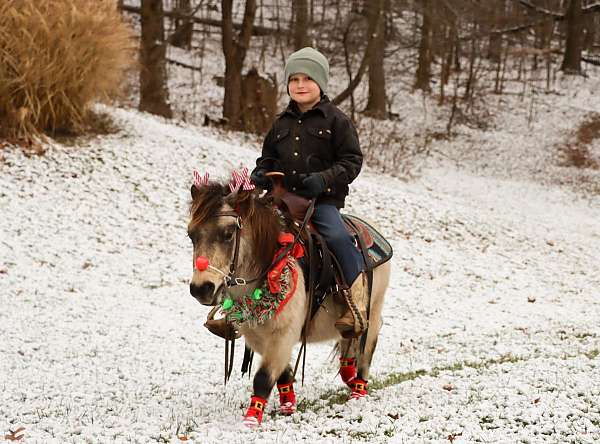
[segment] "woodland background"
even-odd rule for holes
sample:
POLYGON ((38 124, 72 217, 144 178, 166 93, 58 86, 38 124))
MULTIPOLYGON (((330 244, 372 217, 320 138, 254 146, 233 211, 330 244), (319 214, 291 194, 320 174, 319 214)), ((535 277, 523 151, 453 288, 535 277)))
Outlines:
MULTIPOLYGON (((41 134, 54 135, 104 131, 108 123, 90 109, 97 100, 111 101, 169 118, 263 135, 287 98, 281 77, 286 57, 294 50, 312 44, 327 56, 331 65, 331 99, 351 116, 361 132, 371 135, 363 148, 372 165, 386 171, 400 168, 408 175, 412 157, 429 152, 432 139, 452 139, 457 123, 486 131, 498 102, 489 98, 517 94, 524 98, 524 107, 533 95, 555 93, 557 75, 586 76, 587 69, 600 64, 600 2, 591 0, 350 0, 246 0, 126 0, 97 2, 52 0, 12 0, 0 7, 0 61, 0 114, 3 118, 0 133, 8 142, 16 140, 40 148, 32 141, 41 134), (421 143, 405 143, 400 112, 403 91, 419 91, 435 101, 444 118, 434 130, 424 129, 421 143), (372 155, 381 145, 394 147, 386 156, 372 155)), ((567 147, 569 162, 582 166, 594 164, 594 159, 580 147, 567 147)), ((595 137, 599 118, 593 114, 584 131, 595 137)))

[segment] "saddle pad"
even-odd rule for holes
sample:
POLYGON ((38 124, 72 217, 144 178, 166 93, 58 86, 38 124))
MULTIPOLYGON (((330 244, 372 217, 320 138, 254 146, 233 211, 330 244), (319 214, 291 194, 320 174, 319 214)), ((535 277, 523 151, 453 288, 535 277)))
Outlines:
POLYGON ((387 240, 373 227, 368 223, 354 215, 345 214, 341 215, 344 220, 350 220, 355 225, 365 227, 372 240, 372 245, 370 241, 366 244, 371 244, 368 248, 368 254, 371 260, 370 268, 374 268, 390 260, 393 255, 393 249, 387 240))

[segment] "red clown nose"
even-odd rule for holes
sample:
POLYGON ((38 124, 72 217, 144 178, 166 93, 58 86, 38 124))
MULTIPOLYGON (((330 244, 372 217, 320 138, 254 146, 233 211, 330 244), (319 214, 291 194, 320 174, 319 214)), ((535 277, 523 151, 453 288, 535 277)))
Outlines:
POLYGON ((198 256, 195 262, 196 269, 199 271, 204 271, 208 268, 209 264, 209 262, 207 258, 203 256, 198 256))

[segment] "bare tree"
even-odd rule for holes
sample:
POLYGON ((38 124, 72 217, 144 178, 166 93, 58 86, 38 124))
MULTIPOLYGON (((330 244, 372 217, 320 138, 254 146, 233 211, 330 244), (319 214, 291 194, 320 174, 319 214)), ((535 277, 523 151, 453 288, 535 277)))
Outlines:
POLYGON ((582 0, 570 0, 566 11, 567 27, 567 36, 565 53, 561 68, 565 73, 574 74, 579 74, 581 71, 581 57, 583 42, 583 32, 584 26, 582 7, 582 0))
POLYGON ((184 17, 175 19, 175 32, 170 36, 169 43, 180 48, 187 49, 191 48, 193 32, 193 23, 191 19, 192 12, 191 0, 176 0, 174 13, 175 12, 184 17))
POLYGON ((364 112, 374 118, 383 119, 387 116, 386 107, 385 73, 384 68, 384 55, 386 43, 385 32, 385 27, 386 17, 389 12, 390 4, 390 0, 385 0, 383 9, 379 9, 372 7, 368 7, 368 14, 378 14, 378 17, 369 17, 369 20, 376 20, 374 36, 373 50, 369 57, 369 92, 367 105, 364 112))
MULTIPOLYGON (((361 63, 355 76, 350 81, 346 89, 333 99, 333 103, 339 104, 351 96, 353 92, 360 83, 365 72, 368 66, 368 62, 371 54, 374 50, 377 24, 380 17, 380 13, 383 9, 384 3, 385 0, 372 0, 368 2, 368 7, 372 12, 368 13, 367 35, 368 40, 361 63)), ((351 22, 347 25, 351 27, 351 22)), ((349 28, 345 31, 348 32, 349 28)))
POLYGON ((222 45, 225 58, 225 77, 224 82, 225 94, 223 106, 223 117, 231 128, 242 129, 243 125, 241 118, 242 105, 241 101, 242 91, 242 71, 246 55, 250 42, 253 24, 257 7, 256 0, 246 0, 245 4, 244 15, 241 31, 236 35, 233 28, 233 0, 222 0, 222 45))
POLYGON ((423 14, 421 29, 421 35, 419 49, 418 65, 416 75, 416 80, 413 88, 428 92, 431 91, 430 83, 431 77, 432 50, 433 20, 433 12, 434 4, 433 0, 422 0, 423 14))
POLYGON ((166 43, 164 38, 163 9, 162 0, 141 0, 141 42, 140 61, 141 65, 140 74, 140 97, 139 110, 169 118, 173 117, 169 101, 166 67, 165 63, 166 43))
POLYGON ((307 0, 294 0, 293 6, 295 17, 293 28, 293 43, 296 50, 309 46, 308 29, 309 25, 308 20, 308 4, 307 0))

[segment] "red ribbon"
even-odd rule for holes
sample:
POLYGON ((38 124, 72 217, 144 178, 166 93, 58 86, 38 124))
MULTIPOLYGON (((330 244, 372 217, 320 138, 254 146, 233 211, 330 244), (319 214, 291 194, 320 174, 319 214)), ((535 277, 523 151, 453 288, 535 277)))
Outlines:
MULTIPOLYGON (((267 275, 267 281, 269 289, 269 292, 273 294, 281 292, 281 288, 280 277, 290 255, 296 259, 304 256, 304 251, 302 245, 295 243, 285 256, 280 259, 278 263, 273 266, 269 271, 267 275)), ((278 242, 283 246, 276 252, 275 257, 277 257, 285 251, 288 245, 294 241, 294 234, 282 232, 278 238, 278 242)), ((293 273, 293 286, 295 289, 297 273, 293 273)))

